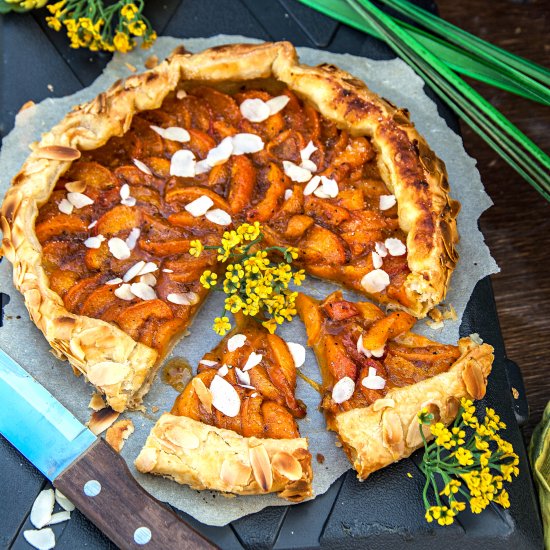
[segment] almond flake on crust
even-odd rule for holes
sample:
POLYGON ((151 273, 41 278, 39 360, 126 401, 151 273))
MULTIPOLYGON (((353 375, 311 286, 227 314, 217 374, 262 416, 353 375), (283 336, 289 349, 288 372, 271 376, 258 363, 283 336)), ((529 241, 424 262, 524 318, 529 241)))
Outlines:
POLYGON ((101 243, 105 241, 107 239, 102 235, 96 235, 98 236, 94 236, 90 237, 83 242, 84 246, 91 249, 99 249, 101 245, 101 243))
POLYGON ((376 270, 377 269, 381 268, 383 264, 383 261, 381 257, 377 252, 373 251, 372 254, 372 258, 373 266, 376 270))
POLYGON ((198 364, 202 364, 206 366, 212 367, 218 364, 218 362, 216 361, 205 359, 201 359, 198 364))
POLYGON ((284 160, 283 163, 284 173, 293 181, 301 183, 304 183, 308 181, 313 177, 311 171, 301 167, 290 161, 284 160))
POLYGON ((199 448, 200 444, 200 439, 193 433, 184 429, 180 426, 173 424, 169 424, 166 428, 164 434, 164 438, 174 445, 187 450, 193 450, 199 448))
POLYGON ((226 137, 215 147, 209 151, 205 160, 207 164, 212 167, 221 164, 225 163, 230 157, 233 151, 233 144, 232 137, 226 137))
POLYGON ((73 161, 79 159, 81 155, 80 151, 76 149, 70 147, 55 145, 50 146, 40 147, 36 150, 36 154, 39 158, 51 160, 68 161, 73 161))
POLYGON ((242 102, 239 107, 243 117, 248 120, 255 123, 262 122, 271 116, 271 110, 268 104, 259 98, 254 98, 250 99, 247 99, 242 102))
POLYGON ((74 192, 83 193, 85 190, 87 186, 86 182, 81 180, 77 180, 75 181, 67 182, 65 185, 65 189, 69 192, 74 192))
POLYGON ((273 456, 271 460, 271 465, 276 471, 289 480, 294 481, 301 479, 303 472, 300 462, 289 453, 282 451, 278 451, 273 456))
POLYGON ((178 293, 171 293, 167 295, 166 299, 170 302, 179 305, 189 306, 190 305, 194 305, 198 302, 199 298, 198 293, 192 292, 178 293))
POLYGON ((230 487, 241 486, 247 486, 252 470, 251 466, 246 465, 239 461, 228 459, 227 459, 222 463, 220 471, 220 479, 230 487))
POLYGON ((235 373, 238 384, 242 386, 251 387, 251 382, 249 373, 247 370, 246 372, 237 367, 235 367, 235 373))
POLYGON ((379 208, 382 212, 383 211, 387 210, 393 207, 396 203, 396 197, 393 195, 381 195, 379 201, 379 208))
POLYGON ((249 356, 242 370, 247 371, 258 365, 262 360, 264 356, 253 351, 252 351, 249 356))
POLYGON ((131 289, 131 285, 127 283, 124 283, 114 291, 115 296, 119 298, 128 301, 134 300, 133 299, 137 297, 132 293, 131 289))
POLYGON ((350 399, 355 391, 355 383, 350 377, 346 376, 339 380, 334 386, 332 392, 332 398, 335 403, 340 404, 350 399))
POLYGON ((79 209, 90 205, 94 203, 93 199, 92 199, 84 194, 77 192, 70 192, 66 195, 68 200, 75 208, 79 209))
POLYGON ((286 342, 287 346, 292 357, 296 368, 300 368, 305 362, 306 351, 303 345, 298 343, 290 342, 286 342))
MULTIPOLYGON (((229 371, 229 368, 227 364, 223 364, 222 366, 218 368, 217 373, 219 376, 223 377, 227 375, 229 371)), ((215 362, 214 364, 216 364, 215 362)))
POLYGON ((384 243, 380 242, 376 242, 375 245, 375 250, 378 255, 382 258, 386 257, 388 255, 388 251, 384 243))
POLYGON ((123 419, 116 422, 110 427, 107 430, 105 436, 106 441, 118 454, 122 449, 125 442, 134 431, 134 426, 131 420, 127 419, 123 419))
POLYGON ((140 236, 141 232, 142 231, 138 228, 133 228, 128 236, 125 241, 129 249, 132 250, 134 249, 140 236))
POLYGON ((157 284, 157 280, 155 276, 151 273, 147 273, 145 274, 140 276, 139 282, 143 283, 151 287, 153 287, 157 284))
POLYGON ((266 492, 270 490, 273 484, 273 475, 268 453, 263 444, 249 448, 249 458, 255 480, 263 491, 266 492))
POLYGON ((375 293, 382 292, 390 283, 390 279, 388 274, 384 270, 380 269, 376 269, 366 274, 362 279, 361 282, 362 287, 369 293, 375 293))
POLYGON ((321 177, 317 175, 311 178, 311 179, 304 188, 303 192, 304 196, 308 196, 315 192, 321 183, 321 177))
POLYGON ((373 367, 369 367, 368 376, 362 379, 362 385, 368 389, 377 390, 383 390, 386 384, 386 380, 380 376, 377 375, 377 370, 373 367))
POLYGON ((130 281, 141 273, 141 271, 144 267, 146 265, 145 261, 141 260, 141 261, 136 262, 133 266, 129 268, 123 276, 123 282, 128 282, 130 281))
POLYGON ((217 375, 215 375, 210 385, 210 391, 212 395, 212 406, 228 417, 235 417, 239 414, 241 403, 239 395, 233 386, 223 378, 217 375))
POLYGON ((157 298, 155 290, 148 285, 142 282, 131 283, 131 292, 136 296, 141 299, 145 301, 153 300, 157 298))
POLYGON ((72 203, 68 200, 66 198, 62 198, 58 205, 58 210, 64 214, 69 215, 73 212, 74 207, 72 203))
POLYGON ((131 256, 131 252, 128 246, 125 241, 117 237, 112 237, 114 238, 109 239, 108 244, 109 250, 113 256, 117 259, 122 260, 127 259, 131 256))
POLYGON ((209 197, 205 195, 201 195, 201 196, 189 203, 184 207, 186 211, 190 213, 194 217, 199 217, 205 215, 207 212, 214 204, 213 200, 209 197))
POLYGON ((391 256, 401 256, 405 254, 407 250, 405 244, 400 240, 396 238, 389 238, 385 240, 384 244, 386 248, 391 256))
POLYGON ((240 133, 232 136, 233 155, 249 154, 254 153, 261 151, 264 147, 264 143, 260 136, 250 133, 240 133))
POLYGON ((218 225, 225 226, 232 224, 232 218, 228 213, 223 210, 219 209, 212 209, 207 211, 205 215, 206 219, 213 223, 218 225))
POLYGON ((183 150, 176 151, 171 158, 170 171, 170 176, 187 177, 195 177, 195 156, 193 152, 189 150, 181 149, 183 150))
POLYGON ((134 164, 139 170, 147 175, 153 175, 152 172, 148 166, 138 159, 132 159, 132 160, 134 164))
POLYGON ((272 98, 265 102, 269 108, 271 116, 281 111, 287 105, 290 100, 290 97, 286 95, 281 95, 272 98))
POLYGON ((188 131, 183 128, 179 127, 169 127, 165 129, 151 124, 150 128, 154 130, 158 134, 165 139, 178 142, 185 143, 190 141, 190 135, 188 131))
POLYGON ((235 334, 228 339, 227 344, 227 350, 231 353, 245 345, 246 339, 247 341, 246 335, 242 334, 235 334))
POLYGON ((121 413, 114 411, 112 408, 109 407, 93 412, 87 425, 94 435, 98 435, 102 433, 106 430, 116 421, 120 414, 121 413))

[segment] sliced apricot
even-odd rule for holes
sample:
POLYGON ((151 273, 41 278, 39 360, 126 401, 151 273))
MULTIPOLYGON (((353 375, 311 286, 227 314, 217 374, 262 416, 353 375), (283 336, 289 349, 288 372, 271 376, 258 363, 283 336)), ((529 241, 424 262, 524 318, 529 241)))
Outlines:
POLYGON ((89 294, 82 304, 80 310, 80 314, 82 315, 99 318, 101 317, 101 313, 109 307, 120 301, 121 300, 115 296, 114 292, 117 287, 114 285, 103 285, 89 294))
POLYGON ((154 300, 142 301, 141 300, 136 303, 132 303, 117 316, 116 321, 122 330, 133 337, 137 337, 141 327, 149 318, 160 319, 172 319, 172 312, 169 306, 163 301, 159 299, 154 300))
POLYGON ((87 231, 87 223, 76 216, 59 213, 51 218, 36 225, 35 230, 38 240, 42 243, 55 237, 70 235, 77 237, 82 237, 87 231))
POLYGON ((247 396, 242 402, 240 414, 241 414, 242 434, 245 437, 265 437, 264 430, 264 419, 261 410, 263 399, 260 394, 255 396, 256 397, 247 396))
POLYGON ((111 171, 97 162, 91 161, 81 161, 74 162, 64 176, 68 181, 84 181, 87 185, 101 189, 103 189, 117 185, 117 180, 111 171))
POLYGON ((325 199, 321 199, 310 195, 304 198, 304 208, 305 214, 312 217, 319 223, 323 225, 328 225, 336 228, 351 217, 349 211, 328 201, 325 199))
POLYGON ((100 284, 101 275, 98 274, 93 276, 80 280, 73 286, 69 289, 63 298, 65 306, 68 310, 74 313, 79 313, 80 307, 88 295, 92 293, 95 288, 100 284))
POLYGON ((216 142, 209 134, 204 131, 198 130, 194 128, 189 128, 188 131, 190 135, 190 141, 186 144, 186 148, 188 148, 200 159, 204 159, 208 154, 208 152, 216 146, 216 142))
POLYGON ((261 170, 259 176, 263 184, 259 184, 265 188, 265 192, 264 197, 247 212, 247 219, 250 221, 258 221, 262 222, 268 220, 274 216, 278 208, 279 203, 282 201, 286 187, 286 182, 287 178, 277 164, 271 162, 267 170, 261 170))
POLYGON ((327 229, 314 224, 307 232, 305 237, 301 242, 300 248, 306 265, 311 264, 320 263, 336 265, 340 265, 346 263, 346 251, 342 239, 332 232, 327 229))
POLYGON ((318 301, 302 293, 299 292, 295 302, 298 314, 305 324, 308 338, 308 345, 312 345, 318 341, 323 322, 323 318, 318 305, 318 301))
POLYGON ((293 417, 284 407, 277 403, 272 401, 264 401, 261 406, 261 410, 264 422, 264 437, 279 439, 289 439, 299 437, 299 432, 293 417))
POLYGON ((66 295, 66 294, 76 283, 78 279, 78 274, 72 271, 59 269, 55 269, 57 270, 52 271, 49 277, 50 288, 55 292, 62 298, 66 295))
POLYGON ((249 158, 243 155, 234 157, 231 168, 230 179, 230 183, 227 201, 231 208, 231 211, 235 214, 240 212, 250 203, 256 180, 256 173, 253 165, 249 158))
POLYGON ((168 202, 178 202, 185 205, 204 195, 208 197, 213 201, 216 208, 219 208, 227 212, 231 211, 229 204, 219 195, 207 187, 195 186, 175 186, 166 191, 165 200, 168 202))
POLYGON ((140 227, 142 222, 143 216, 142 212, 139 208, 122 205, 119 204, 101 216, 97 222, 96 228, 96 232, 106 237, 117 234, 124 231, 129 231, 136 227, 140 227))
POLYGON ((232 97, 213 88, 204 86, 196 87, 189 93, 204 100, 205 100, 209 106, 215 118, 221 117, 225 119, 233 125, 237 125, 241 118, 241 114, 238 106, 236 102, 232 97))
POLYGON ((314 224, 314 220, 310 216, 298 214, 293 216, 289 220, 285 232, 285 236, 290 239, 297 239, 301 238, 308 229, 314 224))

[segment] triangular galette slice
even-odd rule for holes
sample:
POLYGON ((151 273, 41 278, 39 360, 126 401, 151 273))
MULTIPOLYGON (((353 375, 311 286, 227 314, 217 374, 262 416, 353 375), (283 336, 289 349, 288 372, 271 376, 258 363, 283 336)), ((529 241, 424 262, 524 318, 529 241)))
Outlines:
MULTIPOLYGON (((393 312, 386 315, 375 305, 367 302, 351 302, 343 299, 341 292, 335 292, 321 302, 301 293, 297 300, 297 310, 307 329, 308 343, 314 350, 321 370, 323 393, 321 406, 325 414, 328 428, 336 432, 360 480, 364 479, 373 472, 409 455, 422 444, 417 415, 425 406, 433 415, 435 421, 448 424, 455 418, 461 397, 480 399, 485 395, 487 379, 492 367, 493 348, 475 336, 460 339, 457 346, 440 344, 408 331, 416 320, 405 312, 393 312)), ((430 437, 429 431, 425 425, 425 436, 430 437)))
POLYGON ((312 495, 311 455, 308 450, 307 439, 300 437, 296 420, 305 416, 305 405, 295 398, 296 375, 295 344, 288 345, 279 337, 266 331, 259 322, 247 318, 249 322, 242 322, 199 362, 197 374, 177 399, 171 413, 163 414, 154 427, 136 461, 136 466, 139 471, 168 477, 199 490, 209 489, 238 494, 259 494, 272 492, 290 501, 300 501, 312 495))

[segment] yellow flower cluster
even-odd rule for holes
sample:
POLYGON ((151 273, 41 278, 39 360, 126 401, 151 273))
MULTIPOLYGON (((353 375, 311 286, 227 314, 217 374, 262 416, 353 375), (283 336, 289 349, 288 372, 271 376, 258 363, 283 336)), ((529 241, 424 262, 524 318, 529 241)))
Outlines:
MULTIPOLYGON (((205 249, 217 250, 217 260, 226 263, 224 279, 222 285, 223 291, 227 296, 224 303, 225 310, 234 314, 238 312, 261 319, 263 326, 273 333, 279 325, 285 321, 290 321, 296 313, 295 302, 298 293, 290 290, 289 285, 293 283, 300 286, 305 277, 304 270, 294 272, 289 264, 299 256, 297 250, 291 247, 268 247, 260 250, 257 245, 262 239, 261 225, 256 222, 243 224, 236 230, 226 231, 222 237, 220 246, 203 246, 199 240, 191 240, 189 253, 198 258, 205 249), (283 256, 284 262, 272 263, 269 257, 269 252, 276 252, 283 256)), ((231 327, 228 317, 224 314, 214 320, 213 330, 223 336, 231 327)), ((201 275, 200 282, 207 289, 215 286, 218 282, 216 274, 208 270, 201 275)))
POLYGON ((47 25, 59 32, 64 26, 72 48, 89 48, 92 52, 101 50, 112 52, 117 51, 125 53, 133 49, 136 45, 135 37, 142 37, 142 47, 147 48, 154 42, 157 36, 149 22, 142 14, 144 0, 119 0, 105 7, 103 0, 63 0, 47 6, 51 16, 46 17, 47 25))
POLYGON ((422 463, 422 470, 427 478, 423 497, 426 510, 425 518, 429 522, 436 521, 441 525, 451 525, 457 513, 466 509, 467 503, 473 513, 481 513, 492 501, 506 508, 510 506, 508 491, 502 487, 504 482, 511 482, 519 473, 518 465, 519 459, 511 444, 502 438, 498 432, 506 427, 494 410, 488 407, 482 423, 475 415, 475 406, 471 400, 462 399, 460 411, 453 426, 449 428, 440 422, 432 424, 434 417, 424 408, 418 415, 419 423, 429 425, 434 441, 429 444, 420 430, 425 446, 425 452, 422 463), (435 494, 436 505, 431 505, 427 497, 428 488, 437 486, 435 480, 436 475, 440 476, 444 484, 443 490, 435 494), (440 497, 446 497, 448 504, 444 503, 440 497), (472 433, 467 438, 466 430, 472 433))
POLYGON ((25 11, 29 10, 42 8, 46 4, 48 0, 4 0, 6 4, 10 5, 11 9, 15 11, 25 11))

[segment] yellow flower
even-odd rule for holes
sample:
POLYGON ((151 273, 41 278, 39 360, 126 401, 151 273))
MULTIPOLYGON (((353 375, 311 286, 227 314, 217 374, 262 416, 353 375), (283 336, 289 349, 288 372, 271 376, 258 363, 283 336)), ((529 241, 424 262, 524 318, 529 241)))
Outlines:
POLYGON ((276 321, 272 318, 267 321, 262 322, 262 325, 272 334, 276 331, 277 325, 276 321))
POLYGON ((428 411, 427 407, 425 407, 421 409, 421 410, 418 414, 418 420, 420 424, 429 424, 432 422, 433 418, 433 414, 428 411))
POLYGON ((510 506, 509 495, 507 491, 503 489, 499 494, 498 496, 494 498, 494 502, 501 505, 504 508, 509 508, 510 506))
POLYGON ((203 250, 203 246, 200 240, 191 240, 190 242, 190 246, 189 253, 193 256, 198 258, 201 254, 203 250))
POLYGON ((134 4, 126 4, 126 5, 122 7, 120 12, 121 16, 129 21, 133 20, 139 11, 136 5, 134 4))
POLYGON ((113 40, 113 44, 116 49, 122 53, 126 53, 132 49, 134 43, 130 39, 127 34, 123 33, 124 32, 117 31, 113 40))
POLYGON ((293 276, 293 281, 297 286, 301 286, 302 283, 305 279, 305 272, 304 270, 300 270, 296 272, 295 272, 293 276))
POLYGON ((242 299, 239 295, 233 294, 235 295, 228 296, 225 300, 225 304, 224 308, 232 313, 236 313, 242 309, 244 304, 242 299))
POLYGON ((471 451, 463 447, 459 447, 453 454, 453 455, 457 460, 460 465, 465 466, 470 466, 474 464, 473 456, 471 451))
POLYGON ((465 443, 465 439, 466 434, 464 430, 458 427, 453 427, 451 431, 453 438, 453 440, 457 446, 463 445, 465 443))
POLYGON ((128 24, 128 29, 133 35, 138 36, 143 36, 147 28, 146 24, 141 20, 137 20, 132 22, 128 24))
POLYGON ((444 495, 449 496, 452 494, 456 494, 461 486, 461 482, 453 479, 453 480, 449 481, 442 491, 441 490, 440 495, 444 495))
POLYGON ((486 415, 484 421, 485 425, 490 429, 495 432, 501 429, 506 429, 506 424, 500 420, 500 416, 495 413, 494 409, 490 408, 486 408, 486 415))
POLYGON ((142 49, 147 49, 156 41, 157 37, 157 33, 155 31, 151 31, 147 34, 146 34, 145 38, 141 46, 142 49))
POLYGON ((438 524, 443 526, 447 525, 451 525, 454 521, 454 517, 456 516, 456 512, 446 506, 440 506, 440 513, 438 519, 437 517, 438 524))
POLYGON ((463 511, 466 507, 466 503, 462 501, 458 501, 454 499, 450 501, 451 509, 455 510, 457 512, 463 511))
POLYGON ((216 285, 217 283, 217 278, 218 278, 217 274, 209 270, 205 270, 207 271, 204 271, 200 278, 200 282, 204 288, 208 289, 216 285))
POLYGON ((61 30, 62 26, 61 22, 57 17, 53 16, 48 16, 47 18, 46 16, 46 21, 49 27, 57 31, 61 30))
POLYGON ((218 317, 214 319, 213 330, 218 334, 222 336, 226 334, 231 327, 228 317, 224 316, 222 317, 218 317))
POLYGON ((244 223, 237 229, 238 235, 242 236, 244 240, 249 241, 254 241, 260 236, 261 232, 261 227, 260 223, 256 221, 252 224, 244 223))
POLYGON ((447 429, 443 423, 439 422, 429 428, 433 436, 434 434, 436 445, 441 446, 449 450, 455 443, 452 439, 451 432, 447 429))
POLYGON ((481 513, 487 506, 490 502, 485 498, 476 496, 470 499, 470 508, 472 512, 472 513, 477 514, 481 513))
POLYGON ((50 13, 56 17, 58 17, 63 8, 67 1, 68 0, 62 0, 62 1, 52 4, 47 5, 47 9, 48 9, 50 13))

